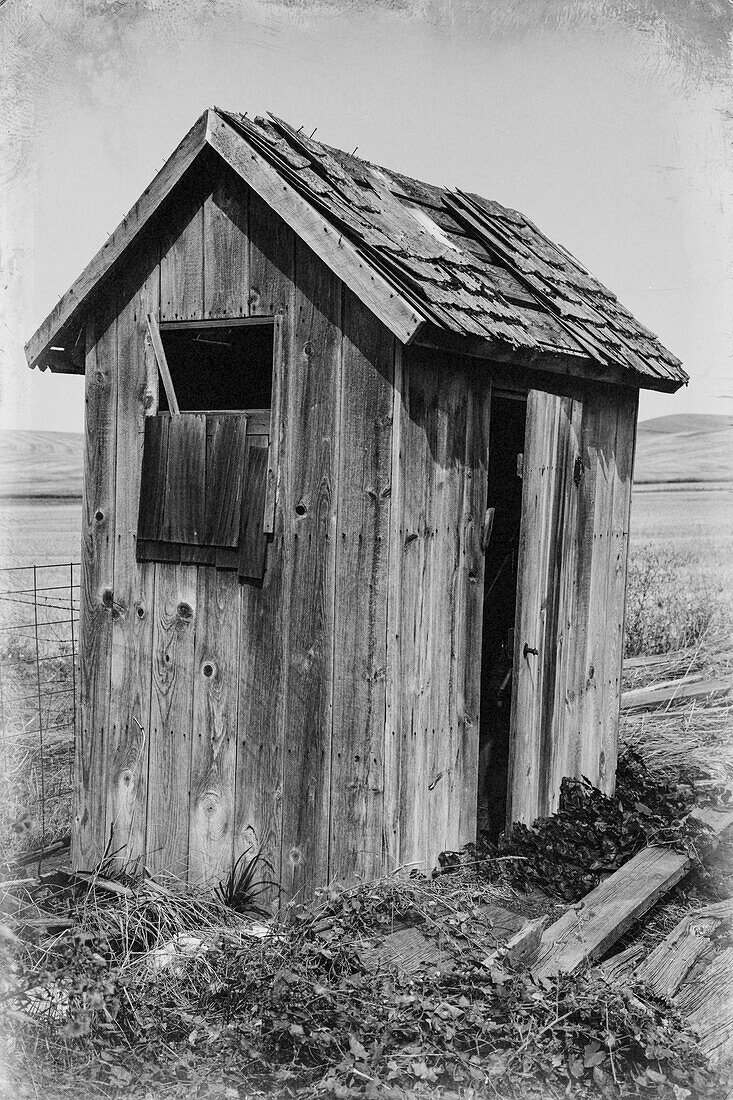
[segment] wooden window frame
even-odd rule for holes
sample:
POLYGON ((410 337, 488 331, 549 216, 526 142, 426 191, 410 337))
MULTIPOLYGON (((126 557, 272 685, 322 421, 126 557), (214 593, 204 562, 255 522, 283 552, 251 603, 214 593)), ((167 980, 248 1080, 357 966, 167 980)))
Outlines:
MULTIPOLYGON (((278 491, 279 469, 279 441, 281 411, 284 340, 284 311, 280 310, 273 314, 246 317, 172 321, 160 321, 148 314, 148 326, 161 378, 165 384, 161 362, 165 363, 164 369, 170 378, 161 337, 162 332, 202 328, 218 328, 273 325, 273 347, 272 380, 266 489, 263 529, 265 534, 274 534, 274 522, 278 491), (158 332, 158 340, 154 338, 151 323, 158 332)), ((168 395, 169 407, 172 403, 168 395)))

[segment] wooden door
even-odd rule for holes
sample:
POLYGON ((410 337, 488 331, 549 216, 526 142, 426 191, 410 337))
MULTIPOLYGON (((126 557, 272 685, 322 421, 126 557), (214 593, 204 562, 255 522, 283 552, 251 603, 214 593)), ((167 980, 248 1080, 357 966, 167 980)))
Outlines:
POLYGON ((585 776, 606 792, 614 790, 631 483, 637 404, 637 392, 607 387, 589 387, 580 400, 531 390, 528 402, 523 477, 523 495, 518 578, 508 809, 508 820, 529 823, 556 810, 562 776, 585 776))

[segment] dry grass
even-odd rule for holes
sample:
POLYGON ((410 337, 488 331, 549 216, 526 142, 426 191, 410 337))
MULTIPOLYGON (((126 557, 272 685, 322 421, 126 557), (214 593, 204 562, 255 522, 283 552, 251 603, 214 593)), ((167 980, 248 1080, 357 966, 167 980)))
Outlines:
POLYGON ((632 548, 629 560, 626 611, 625 656, 630 657, 668 653, 695 646, 709 634, 730 633, 733 617, 732 594, 726 586, 723 573, 712 575, 703 565, 698 553, 647 543, 632 548))

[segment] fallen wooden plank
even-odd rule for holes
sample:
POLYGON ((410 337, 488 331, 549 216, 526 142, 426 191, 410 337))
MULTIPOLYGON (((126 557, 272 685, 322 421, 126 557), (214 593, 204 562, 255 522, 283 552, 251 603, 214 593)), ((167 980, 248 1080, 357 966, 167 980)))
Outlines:
POLYGON ((513 967, 520 965, 527 965, 534 960, 540 949, 543 931, 547 924, 548 917, 541 917, 529 922, 512 936, 509 940, 484 959, 482 965, 488 968, 498 965, 513 967))
POLYGON ((378 944, 371 944, 360 951, 360 958, 366 968, 371 969, 394 966, 406 973, 413 973, 426 966, 448 973, 454 969, 455 963, 452 956, 445 948, 447 937, 439 934, 438 938, 427 937, 417 926, 391 932, 378 944))
MULTIPOLYGON (((391 932, 377 943, 370 943, 359 951, 363 964, 372 970, 380 966, 396 966, 407 974, 426 966, 448 973, 456 967, 451 948, 460 950, 464 943, 459 933, 453 934, 450 927, 437 920, 429 923, 433 934, 427 935, 424 930, 425 926, 413 926, 391 932)), ((513 965, 529 960, 538 949, 546 918, 528 922, 525 917, 497 905, 481 905, 479 911, 484 931, 494 942, 495 948, 482 964, 488 967, 498 962, 513 965)))
POLYGON ((630 689, 624 693, 629 696, 633 696, 637 693, 641 694, 656 691, 670 689, 685 689, 689 686, 704 682, 707 675, 706 671, 700 670, 699 671, 687 672, 670 678, 665 680, 656 680, 652 683, 642 687, 630 689))
POLYGON ((670 999, 678 992, 695 965, 702 956, 711 949, 711 937, 721 925, 733 919, 733 898, 687 913, 675 927, 635 970, 634 977, 645 984, 657 995, 670 999))
MULTIPOLYGON (((658 654, 642 655, 624 659, 623 664, 624 670, 628 670, 665 665, 681 667, 686 661, 690 669, 702 656, 699 645, 658 654)), ((704 654, 706 659, 712 656, 722 660, 729 659, 732 655, 729 646, 724 644, 715 646, 712 650, 706 649, 704 654)))
MULTIPOLYGON (((585 963, 597 959, 661 897, 683 877, 693 863, 692 858, 684 853, 657 847, 648 847, 640 852, 593 890, 579 903, 571 908, 544 933, 539 959, 533 971, 536 978, 550 977, 562 972, 572 973, 585 963)), ((693 812, 692 817, 709 825, 718 838, 733 822, 733 813, 704 808, 693 812)))
POLYGON ((623 692, 621 696, 621 709, 626 710, 658 706, 667 703, 685 701, 690 699, 722 694, 729 694, 733 689, 733 675, 728 674, 707 680, 700 680, 695 674, 660 686, 655 685, 645 688, 633 689, 623 692))
POLYGON ((623 665, 623 670, 630 670, 668 664, 669 665, 681 663, 688 655, 692 657, 692 652, 687 650, 679 650, 662 654, 642 655, 636 657, 624 658, 623 665))

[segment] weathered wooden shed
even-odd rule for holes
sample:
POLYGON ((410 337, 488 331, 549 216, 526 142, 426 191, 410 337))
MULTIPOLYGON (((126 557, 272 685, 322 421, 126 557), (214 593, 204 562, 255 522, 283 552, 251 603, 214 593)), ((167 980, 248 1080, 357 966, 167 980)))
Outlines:
POLYGON ((210 109, 199 119, 128 215, 28 343, 29 364, 86 376, 86 450, 82 545, 81 688, 73 859, 87 868, 109 852, 198 881, 217 882, 249 845, 262 845, 288 895, 306 896, 317 885, 435 861, 437 854, 475 838, 478 809, 485 823, 533 819, 555 807, 561 776, 583 774, 608 791, 614 783, 631 482, 639 388, 674 391, 687 379, 678 362, 583 267, 520 214, 476 195, 430 186, 319 143, 283 123, 210 109))

